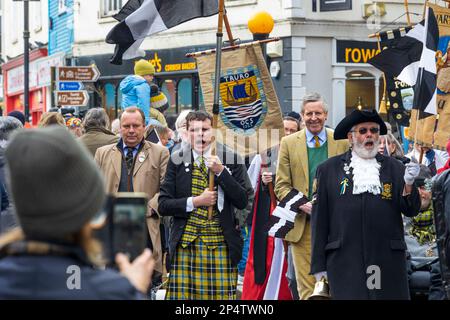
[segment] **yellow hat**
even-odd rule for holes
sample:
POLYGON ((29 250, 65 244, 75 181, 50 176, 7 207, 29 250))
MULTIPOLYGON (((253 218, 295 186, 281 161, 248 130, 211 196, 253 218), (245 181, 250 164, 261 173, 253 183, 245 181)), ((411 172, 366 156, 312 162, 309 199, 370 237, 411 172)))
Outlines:
POLYGON ((146 75, 154 75, 155 73, 155 68, 149 61, 142 59, 135 63, 134 69, 134 73, 137 75, 143 76, 146 75))

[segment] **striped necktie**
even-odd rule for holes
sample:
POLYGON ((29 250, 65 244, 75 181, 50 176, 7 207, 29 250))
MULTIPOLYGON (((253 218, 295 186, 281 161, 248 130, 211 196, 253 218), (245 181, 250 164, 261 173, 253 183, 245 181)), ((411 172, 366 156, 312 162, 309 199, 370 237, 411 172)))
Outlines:
POLYGON ((314 136, 315 146, 314 144, 315 148, 319 148, 320 146, 320 141, 318 136, 314 136))
POLYGON ((128 173, 129 174, 130 174, 133 166, 133 161, 134 157, 133 156, 133 152, 135 148, 133 147, 126 147, 127 151, 127 153, 125 159, 127 167, 128 173))

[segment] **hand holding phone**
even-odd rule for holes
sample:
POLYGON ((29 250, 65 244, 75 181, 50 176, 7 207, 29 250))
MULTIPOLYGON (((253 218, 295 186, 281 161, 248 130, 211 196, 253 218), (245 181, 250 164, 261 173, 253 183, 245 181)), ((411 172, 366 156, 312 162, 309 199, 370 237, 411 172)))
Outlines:
POLYGON ((139 255, 131 264, 127 255, 120 253, 117 254, 115 260, 118 267, 121 273, 131 282, 134 287, 143 293, 146 294, 150 285, 154 267, 155 263, 153 258, 152 253, 149 249, 145 249, 141 255, 139 255))

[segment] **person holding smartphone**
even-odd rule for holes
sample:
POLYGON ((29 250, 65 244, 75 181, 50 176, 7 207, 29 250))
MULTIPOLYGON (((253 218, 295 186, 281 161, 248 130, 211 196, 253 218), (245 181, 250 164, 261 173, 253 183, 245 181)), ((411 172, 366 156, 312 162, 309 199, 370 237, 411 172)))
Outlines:
POLYGON ((10 173, 10 187, 21 227, 11 230, 0 238, 0 299, 135 299, 144 298, 150 284, 154 263, 151 252, 147 249, 131 263, 124 254, 116 254, 116 263, 122 275, 111 269, 101 270, 104 265, 101 259, 101 245, 91 235, 92 230, 90 222, 103 206, 105 198, 104 183, 99 170, 86 148, 76 141, 72 134, 62 127, 54 126, 48 128, 32 129, 18 132, 11 141, 5 153, 10 173))

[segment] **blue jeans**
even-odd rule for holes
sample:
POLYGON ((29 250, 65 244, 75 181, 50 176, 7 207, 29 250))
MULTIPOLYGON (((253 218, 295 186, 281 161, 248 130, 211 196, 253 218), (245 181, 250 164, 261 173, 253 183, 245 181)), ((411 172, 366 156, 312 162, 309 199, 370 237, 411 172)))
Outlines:
POLYGON ((250 241, 251 231, 251 227, 249 226, 245 226, 241 228, 241 234, 243 238, 244 242, 243 246, 242 257, 239 263, 238 264, 238 271, 240 275, 244 275, 248 256, 250 241))

